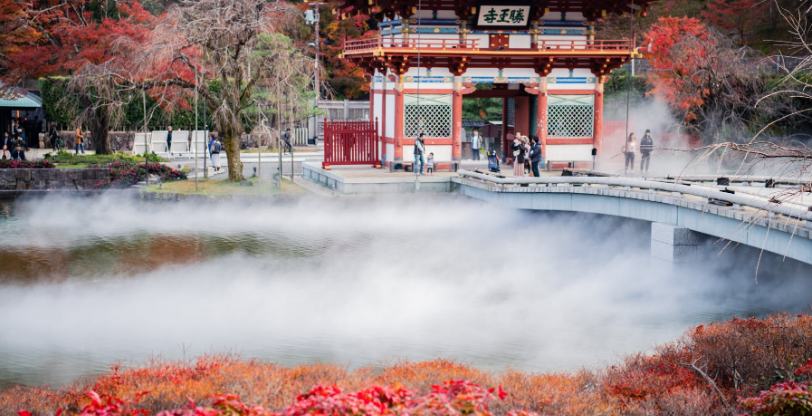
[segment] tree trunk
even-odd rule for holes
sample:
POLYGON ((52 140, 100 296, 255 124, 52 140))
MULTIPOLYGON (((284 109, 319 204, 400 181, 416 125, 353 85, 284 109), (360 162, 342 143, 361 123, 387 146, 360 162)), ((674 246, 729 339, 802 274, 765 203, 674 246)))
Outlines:
POLYGON ((241 182, 244 180, 243 171, 243 166, 240 159, 240 152, 242 127, 238 125, 223 123, 224 125, 219 126, 227 158, 229 175, 229 181, 234 182, 241 182))
POLYGON ((110 118, 109 111, 104 107, 99 107, 93 111, 93 116, 89 122, 89 129, 91 133, 91 137, 94 142, 96 154, 112 154, 113 152, 111 146, 109 134, 110 118))

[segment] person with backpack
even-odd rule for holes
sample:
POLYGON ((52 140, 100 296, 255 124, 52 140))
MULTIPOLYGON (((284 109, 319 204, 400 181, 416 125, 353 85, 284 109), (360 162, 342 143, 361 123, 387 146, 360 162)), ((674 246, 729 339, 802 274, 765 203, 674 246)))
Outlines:
POLYGON ((291 136, 291 131, 288 127, 283 135, 283 140, 285 148, 285 153, 292 153, 291 136))
POLYGON ((524 177, 524 166, 526 150, 525 145, 521 142, 520 138, 520 134, 517 135, 513 142, 512 147, 514 159, 513 161, 514 171, 514 176, 519 177, 524 177))
POLYGON ((414 169, 415 175, 423 175, 423 170, 425 161, 424 160, 425 144, 423 138, 425 133, 420 133, 418 138, 415 140, 414 149, 414 158, 415 156, 414 169), (418 172, 418 162, 420 166, 418 172))
POLYGON ((219 172, 221 165, 220 158, 220 154, 222 151, 222 145, 218 138, 213 135, 209 147, 210 154, 211 160, 211 164, 215 172, 219 172))

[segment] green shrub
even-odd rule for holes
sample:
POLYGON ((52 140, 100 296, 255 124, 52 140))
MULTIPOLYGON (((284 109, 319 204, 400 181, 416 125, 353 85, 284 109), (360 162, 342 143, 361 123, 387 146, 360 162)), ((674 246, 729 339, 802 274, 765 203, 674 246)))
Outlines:
MULTIPOLYGON (((108 155, 79 155, 62 150, 55 154, 49 153, 44 155, 44 159, 56 164, 73 165, 90 165, 107 164, 117 162, 138 164, 136 163, 144 163, 145 159, 145 155, 133 155, 122 153, 116 153, 108 155)), ((146 155, 148 161, 154 163, 167 161, 159 156, 151 153, 146 155)))

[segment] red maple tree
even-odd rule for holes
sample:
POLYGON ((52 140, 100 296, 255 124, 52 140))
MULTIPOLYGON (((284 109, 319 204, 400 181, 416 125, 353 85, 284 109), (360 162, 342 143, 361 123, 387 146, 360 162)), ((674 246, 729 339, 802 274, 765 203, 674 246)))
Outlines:
MULTIPOLYGON (((0 94, 16 94, 14 87, 26 79, 62 75, 72 75, 88 64, 101 65, 114 60, 122 61, 128 59, 126 55, 116 53, 111 43, 118 41, 123 37, 139 42, 145 37, 154 21, 154 17, 142 7, 138 0, 122 0, 112 3, 96 0, 0 0, 0 77, 0 94)), ((96 145, 96 153, 111 153, 108 132, 112 119, 109 109, 89 92, 77 92, 77 97, 85 110, 84 116, 96 145)))
POLYGON ((757 27, 759 22, 764 19, 764 13, 770 3, 759 0, 709 0, 707 4, 707 10, 702 10, 702 17, 716 27, 735 34, 738 38, 740 44, 747 45, 747 33, 757 27))

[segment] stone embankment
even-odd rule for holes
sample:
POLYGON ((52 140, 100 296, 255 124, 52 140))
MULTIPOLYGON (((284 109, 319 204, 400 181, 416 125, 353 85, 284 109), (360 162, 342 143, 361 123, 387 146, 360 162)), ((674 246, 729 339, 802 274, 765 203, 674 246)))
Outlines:
POLYGON ((111 183, 111 173, 109 169, 93 168, 95 169, 0 169, 0 191, 25 191, 74 190, 79 191, 90 190, 111 183))

